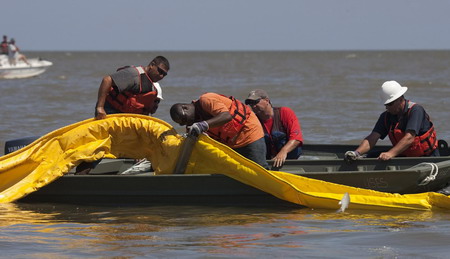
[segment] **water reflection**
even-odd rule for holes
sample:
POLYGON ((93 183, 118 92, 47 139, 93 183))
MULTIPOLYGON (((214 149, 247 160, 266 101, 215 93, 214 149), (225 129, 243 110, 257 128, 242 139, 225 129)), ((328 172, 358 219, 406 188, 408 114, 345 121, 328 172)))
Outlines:
POLYGON ((248 208, 236 207, 185 206, 125 206, 121 207, 101 206, 83 206, 67 204, 59 204, 35 203, 31 204, 23 203, 7 203, 5 204, 0 204, 0 217, 3 225, 21 223, 29 223, 64 222, 72 222, 89 224, 94 223, 105 224, 112 223, 116 224, 125 223, 140 223, 173 226, 182 224, 187 225, 199 225, 204 226, 223 225, 246 224, 264 221, 271 220, 270 214, 285 211, 289 212, 294 209, 287 207, 268 208, 252 207, 248 208), (241 214, 244 209, 245 213, 241 214))
MULTIPOLYGON (((399 234, 412 230, 435 233, 435 221, 444 222, 449 220, 450 216, 445 213, 427 212, 404 212, 362 211, 350 210, 340 214, 329 210, 316 210, 305 208, 274 208, 187 206, 118 207, 84 206, 61 204, 17 204, 0 204, 0 230, 2 234, 0 241, 1 246, 14 247, 20 246, 29 247, 30 251, 17 250, 13 255, 47 257, 48 250, 71 257, 88 256, 146 256, 149 250, 155 256, 183 256, 190 253, 194 257, 207 254, 211 256, 256 256, 262 248, 269 255, 276 255, 282 247, 284 256, 297 256, 300 248, 302 252, 320 249, 322 245, 328 246, 328 252, 337 249, 342 240, 338 237, 346 236, 346 242, 358 242, 362 238, 375 238, 380 233, 392 233, 392 236, 383 236, 388 241, 397 241, 399 234)), ((370 253, 377 255, 386 253, 386 249, 370 247, 370 253)), ((412 243, 416 239, 409 237, 412 243)))
POLYGON ((22 209, 19 205, 12 203, 0 203, 0 226, 3 227, 18 224, 37 224, 46 223, 54 219, 54 217, 59 214, 56 212, 52 212, 42 213, 27 209, 22 209))
POLYGON ((75 223, 86 224, 146 224, 154 226, 200 226, 209 227, 213 226, 234 225, 244 226, 256 223, 261 224, 268 224, 280 221, 300 222, 311 221, 351 221, 355 223, 371 225, 379 225, 384 222, 391 222, 400 226, 407 226, 406 222, 419 222, 432 220, 438 216, 447 220, 450 216, 445 213, 427 211, 423 212, 405 212, 367 211, 349 210, 344 213, 336 213, 330 210, 317 210, 306 208, 278 207, 269 208, 253 207, 223 207, 201 206, 144 206, 140 207, 130 206, 117 207, 103 206, 83 206, 67 204, 51 204, 41 203, 35 204, 17 203, 0 204, 0 227, 9 226, 17 224, 75 223))

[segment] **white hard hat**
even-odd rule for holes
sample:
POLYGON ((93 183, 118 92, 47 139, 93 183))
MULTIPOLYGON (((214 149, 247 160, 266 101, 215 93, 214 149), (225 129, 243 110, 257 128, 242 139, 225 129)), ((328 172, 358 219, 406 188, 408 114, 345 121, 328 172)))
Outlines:
POLYGON ((163 99, 162 94, 162 90, 159 84, 160 83, 155 82, 154 84, 153 82, 155 89, 156 87, 157 93, 157 98, 161 99, 162 101, 163 99))
POLYGON ((381 96, 383 101, 385 105, 394 101, 400 97, 406 92, 408 88, 406 87, 402 87, 398 82, 394 81, 387 81, 383 83, 382 88, 382 94, 381 96))

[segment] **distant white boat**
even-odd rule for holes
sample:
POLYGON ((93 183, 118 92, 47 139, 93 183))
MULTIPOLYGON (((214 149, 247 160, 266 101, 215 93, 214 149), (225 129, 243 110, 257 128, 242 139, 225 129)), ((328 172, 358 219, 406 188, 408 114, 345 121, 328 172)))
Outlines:
POLYGON ((48 67, 52 66, 53 63, 49 61, 43 60, 39 58, 32 58, 27 60, 29 64, 27 64, 21 60, 17 61, 15 65, 11 65, 7 55, 0 55, 0 79, 9 79, 26 78, 36 76, 45 72, 48 67))

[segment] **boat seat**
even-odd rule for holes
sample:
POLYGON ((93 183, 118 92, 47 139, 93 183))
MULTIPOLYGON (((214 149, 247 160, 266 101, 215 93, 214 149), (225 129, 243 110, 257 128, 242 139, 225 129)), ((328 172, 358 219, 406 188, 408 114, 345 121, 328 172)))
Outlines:
POLYGON ((340 158, 335 154, 325 153, 316 153, 314 154, 303 154, 297 159, 300 160, 323 160, 336 159, 340 158))

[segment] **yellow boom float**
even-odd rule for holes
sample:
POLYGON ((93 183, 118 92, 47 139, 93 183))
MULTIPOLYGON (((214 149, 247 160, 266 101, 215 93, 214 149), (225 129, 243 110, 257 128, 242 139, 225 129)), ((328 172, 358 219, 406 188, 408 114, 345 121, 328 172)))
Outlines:
MULTIPOLYGON (((23 148, 0 158, 0 203, 13 202, 35 191, 67 173, 72 168, 83 161, 93 161, 103 158, 146 158, 151 161, 156 174, 172 174, 184 139, 170 124, 158 119, 140 115, 125 114, 109 115, 105 120, 88 119, 51 132, 23 148)), ((402 195, 386 193, 340 185, 286 173, 266 170, 257 164, 243 157, 226 146, 202 134, 194 147, 185 172, 187 174, 223 174, 287 201, 312 208, 339 209, 339 202, 346 192, 350 195, 349 209, 394 210, 417 210, 450 209, 450 197, 432 192, 402 195)))

